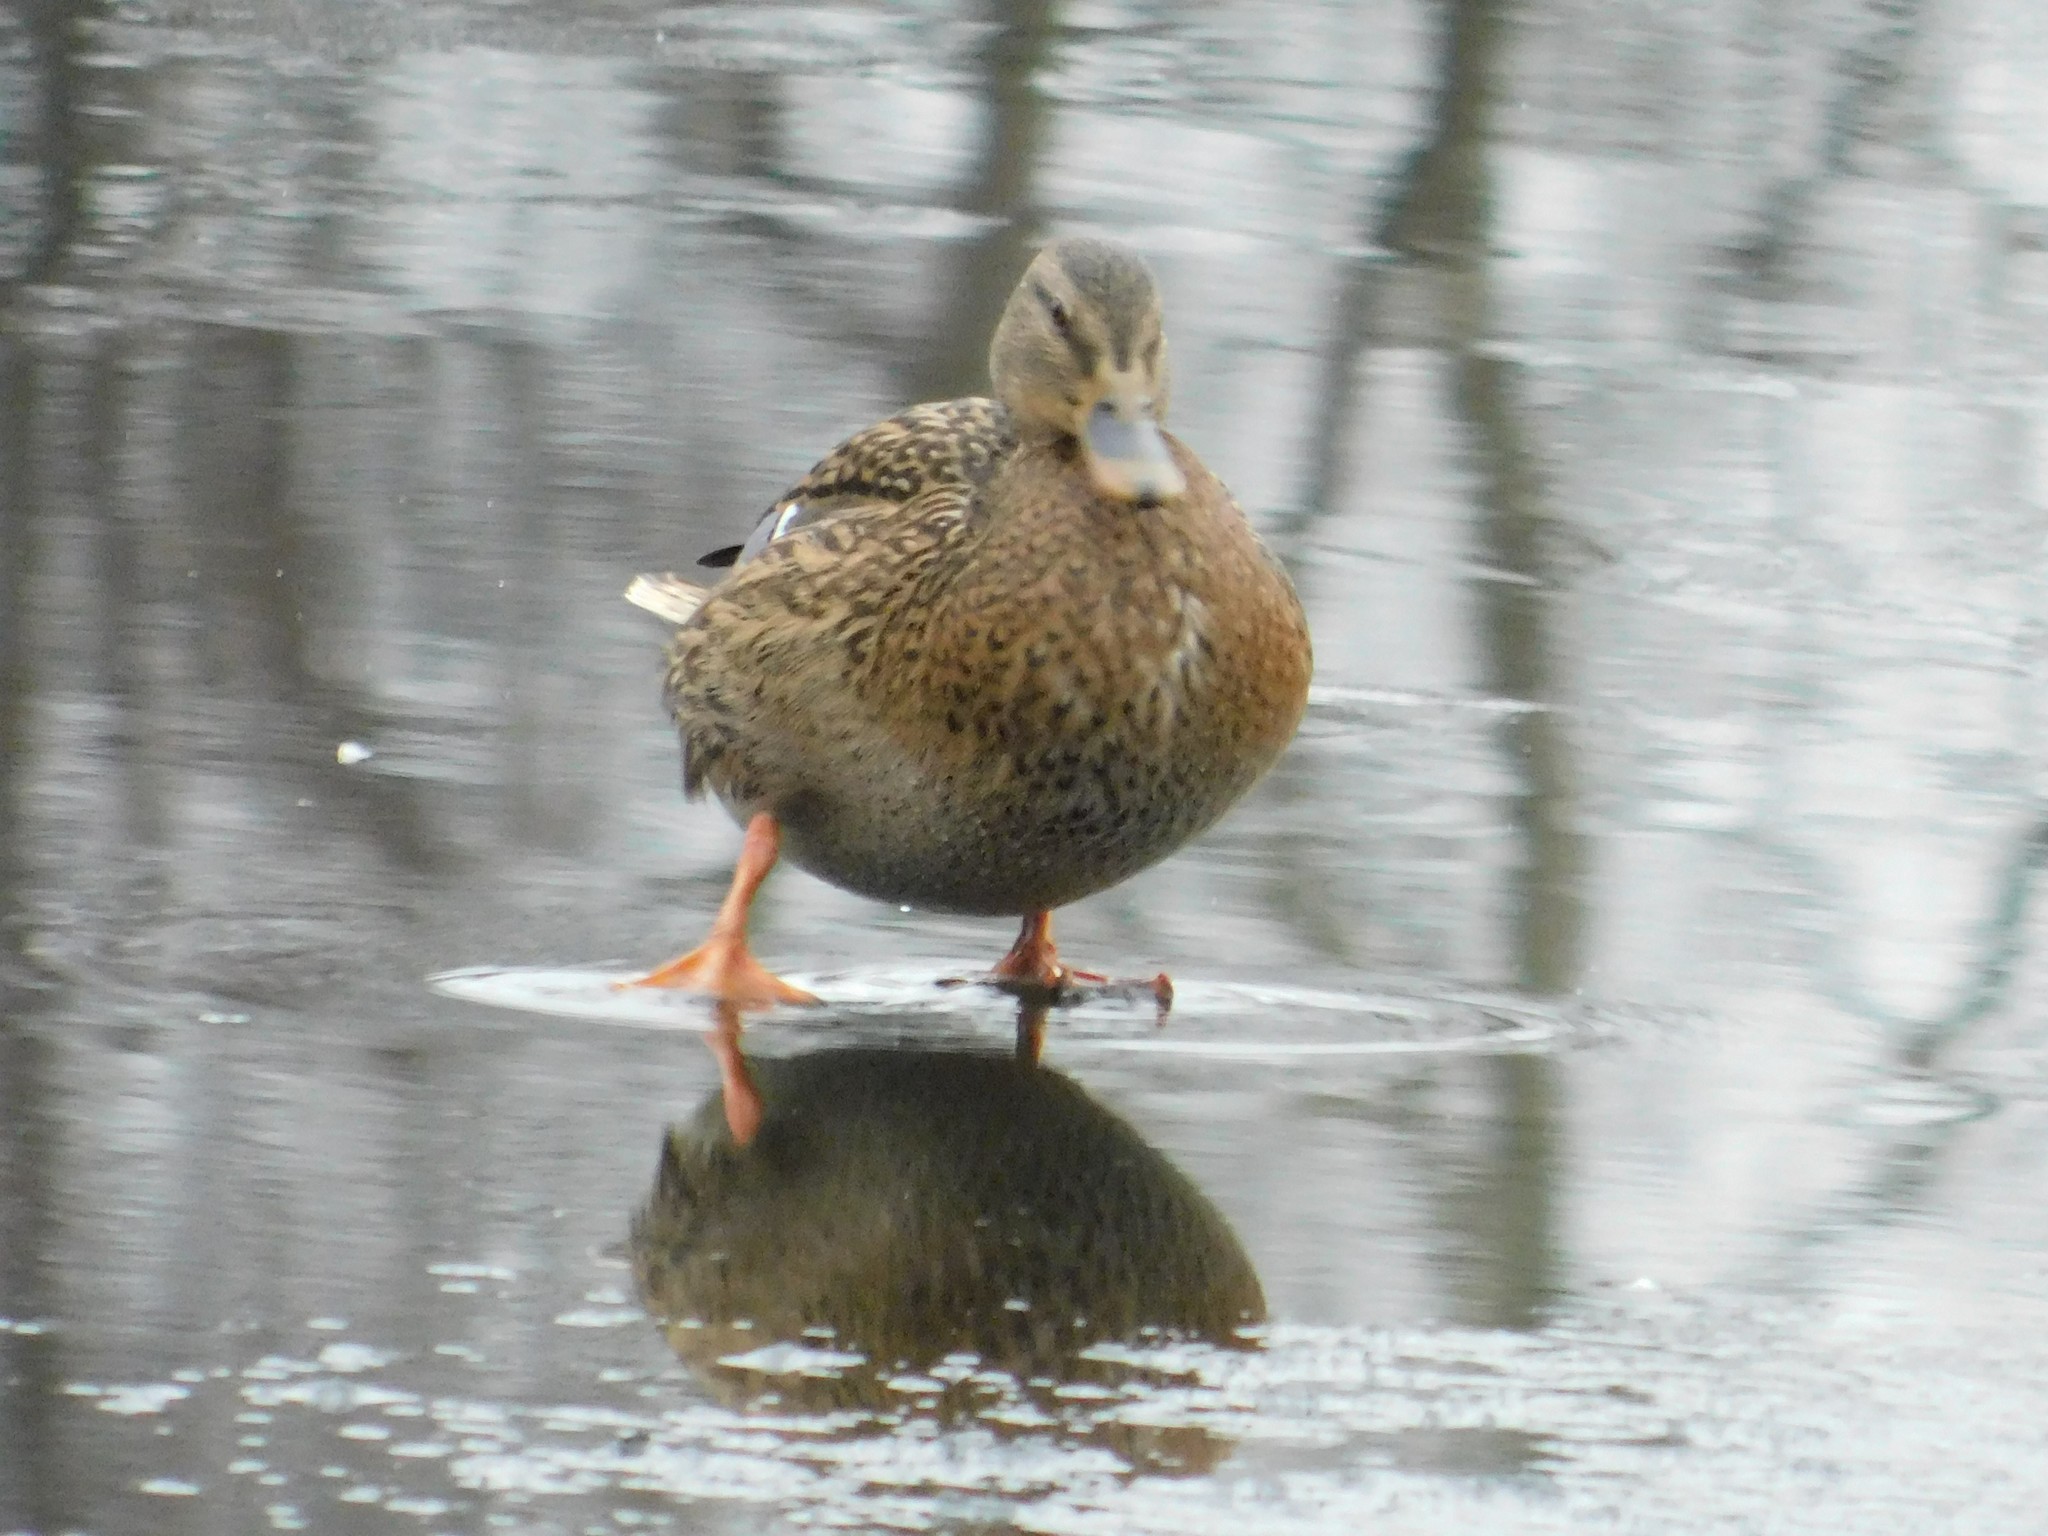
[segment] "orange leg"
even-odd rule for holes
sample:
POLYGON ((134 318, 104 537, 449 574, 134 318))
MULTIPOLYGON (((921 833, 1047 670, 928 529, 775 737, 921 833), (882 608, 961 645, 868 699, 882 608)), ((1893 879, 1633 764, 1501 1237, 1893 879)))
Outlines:
POLYGON ((1051 934, 1051 912, 1039 910, 1024 917, 1018 939, 988 975, 988 981, 1028 1001, 1069 1002, 1098 988, 1113 993, 1129 994, 1133 991, 1153 996, 1162 1017, 1171 1006, 1173 993, 1171 980, 1163 972, 1148 981, 1116 981, 1100 973, 1074 969, 1061 962, 1051 934))
POLYGON ((740 1050, 741 1019, 738 1006, 721 1002, 717 1007, 717 1025, 706 1039, 718 1065, 721 1081, 721 1095, 726 1122, 734 1144, 743 1148, 750 1145, 758 1134, 764 1115, 763 1102, 749 1065, 740 1050))
POLYGON ((1073 971, 1059 961, 1057 948, 1051 936, 1051 911, 1038 911, 1025 916, 1017 939, 1010 950, 990 972, 991 979, 1015 982, 1057 993, 1071 980, 1104 981, 1104 977, 1091 973, 1073 971))
POLYGON ((693 950, 623 985, 681 987, 708 993, 720 1001, 738 1007, 790 1003, 816 1004, 820 999, 779 979, 759 964, 747 947, 746 932, 749 910, 756 893, 779 856, 779 828, 773 816, 763 812, 750 819, 730 887, 705 941, 693 950))
MULTIPOLYGON (((938 984, 946 988, 981 983, 1018 997, 1020 1004, 1061 1006, 1092 997, 1152 997, 1162 1020, 1173 1005, 1173 988, 1170 978, 1163 972, 1150 979, 1117 980, 1099 973, 1074 969, 1061 962, 1051 934, 1051 912, 1042 910, 1025 915, 1013 948, 987 973, 980 977, 946 978, 938 984)), ((1020 1014, 1020 1055, 1035 1059, 1043 1039, 1043 1018, 1028 1028, 1025 1016, 1020 1014), (1038 1044, 1026 1046, 1034 1036, 1038 1044)))

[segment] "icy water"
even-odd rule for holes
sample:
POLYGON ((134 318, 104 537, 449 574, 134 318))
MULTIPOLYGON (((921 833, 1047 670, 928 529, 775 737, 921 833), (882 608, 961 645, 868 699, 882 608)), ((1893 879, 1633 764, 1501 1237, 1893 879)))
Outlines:
POLYGON ((2048 918, 2039 901, 2048 692, 2048 21, 2032 0, 1674 6, 1643 0, 743 5, 52 3, 0 6, 0 1532, 1420 1532, 2039 1533, 2048 1503, 2048 918), (1174 1018, 1107 1004, 1050 1022, 1041 1069, 1020 1068, 1005 1000, 931 985, 999 954, 1005 927, 891 910, 782 871, 759 908, 758 947, 834 1006, 748 1029, 768 1114, 753 1148, 730 1147, 700 1010, 605 987, 702 932, 739 840, 716 808, 683 805, 658 691, 659 629, 619 600, 626 579, 727 542, 826 445, 908 401, 978 389, 990 320, 1035 241, 1060 229, 1111 233, 1146 252, 1167 299, 1177 428, 1228 480, 1303 590, 1319 658, 1309 720, 1280 769, 1199 846, 1060 919, 1074 961, 1180 983, 1174 1018))

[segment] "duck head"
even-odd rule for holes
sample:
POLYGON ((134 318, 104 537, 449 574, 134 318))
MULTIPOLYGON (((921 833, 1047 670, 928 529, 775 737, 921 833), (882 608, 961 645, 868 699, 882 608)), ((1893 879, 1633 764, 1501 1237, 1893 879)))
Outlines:
POLYGON ((992 339, 990 366, 995 395, 1013 414, 1021 431, 1047 433, 1076 442, 1095 488, 1106 498, 1138 505, 1155 505, 1178 499, 1186 484, 1161 431, 1168 399, 1167 352, 1156 285, 1145 263, 1128 249, 1103 240, 1077 237, 1057 240, 1038 253, 1011 296, 992 339))

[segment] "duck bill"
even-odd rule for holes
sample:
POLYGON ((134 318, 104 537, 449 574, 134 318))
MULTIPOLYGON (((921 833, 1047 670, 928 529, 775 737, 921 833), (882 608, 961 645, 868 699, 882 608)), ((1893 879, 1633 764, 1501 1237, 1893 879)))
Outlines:
POLYGON ((1088 468, 1095 487, 1106 496, 1143 505, 1157 504, 1178 498, 1185 491, 1185 481, 1157 424, 1146 409, 1122 401, 1104 400, 1091 411, 1083 437, 1088 468))

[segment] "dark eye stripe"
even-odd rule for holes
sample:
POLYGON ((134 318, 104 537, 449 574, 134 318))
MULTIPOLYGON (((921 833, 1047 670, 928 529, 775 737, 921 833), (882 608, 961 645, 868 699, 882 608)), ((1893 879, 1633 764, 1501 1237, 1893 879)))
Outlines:
POLYGON ((1085 375, 1094 373, 1101 350, 1081 336, 1074 325, 1071 310, 1042 283, 1033 281, 1034 292, 1046 309, 1049 317, 1058 332, 1067 343, 1075 359, 1079 371, 1085 375))
POLYGON ((1070 334, 1072 322, 1071 315, 1066 306, 1042 283, 1034 282, 1035 294, 1046 309, 1054 325, 1064 334, 1070 334))

